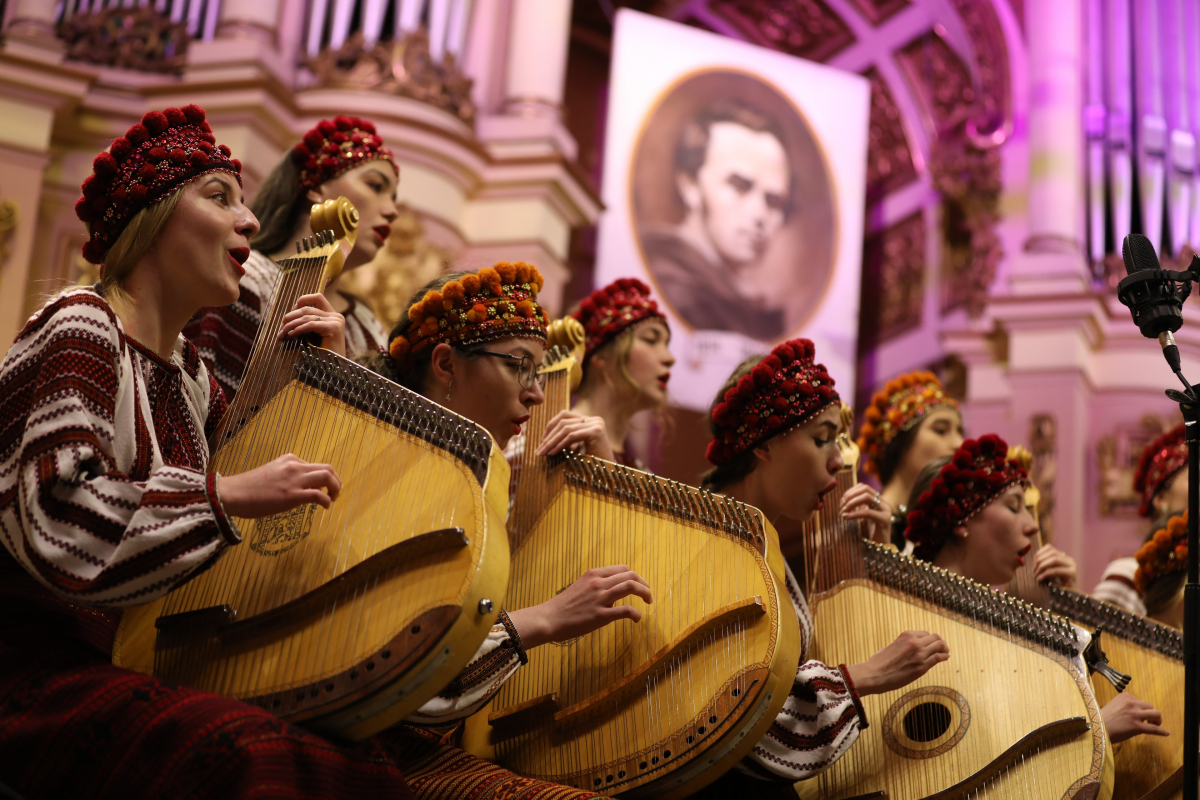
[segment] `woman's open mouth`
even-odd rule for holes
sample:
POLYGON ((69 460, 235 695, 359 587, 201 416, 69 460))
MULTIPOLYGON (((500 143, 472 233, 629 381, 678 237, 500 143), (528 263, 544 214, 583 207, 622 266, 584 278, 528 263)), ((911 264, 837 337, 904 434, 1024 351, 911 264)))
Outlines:
POLYGON ((530 417, 527 415, 513 421, 514 435, 519 435, 521 432, 521 428, 522 424, 526 422, 530 417))
POLYGON ((662 390, 666 391, 670 378, 670 373, 668 372, 661 375, 657 378, 657 383, 662 390))
POLYGON ((240 276, 244 276, 246 271, 243 265, 250 255, 250 247, 239 247, 237 248, 232 248, 227 251, 231 260, 240 276))
POLYGON ((1029 553, 1032 548, 1032 544, 1029 544, 1022 550, 1017 554, 1016 559, 1017 568, 1025 566, 1025 561, 1024 556, 1029 553))
POLYGON ((386 241, 391 231, 390 225, 385 224, 373 226, 373 231, 378 238, 380 244, 386 241))
POLYGON ((838 487, 836 480, 830 480, 832 481, 819 491, 815 509, 819 511, 824 508, 824 500, 825 496, 838 487))

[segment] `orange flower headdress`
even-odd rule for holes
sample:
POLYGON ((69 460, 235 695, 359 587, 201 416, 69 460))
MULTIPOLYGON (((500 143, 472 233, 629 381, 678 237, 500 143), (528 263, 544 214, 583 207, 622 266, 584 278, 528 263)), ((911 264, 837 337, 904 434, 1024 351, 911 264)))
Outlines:
POLYGON ((857 442, 864 457, 864 470, 878 476, 878 466, 888 446, 897 436, 918 424, 930 410, 942 407, 958 409, 958 403, 946 394, 939 379, 930 372, 918 371, 899 376, 886 384, 883 390, 873 396, 872 403, 865 411, 865 421, 857 442))
POLYGON ((464 346, 510 337, 526 337, 545 341, 548 317, 535 298, 545 282, 536 267, 522 262, 501 262, 447 283, 439 290, 431 290, 409 308, 410 325, 390 342, 388 352, 397 363, 403 365, 414 356, 441 343, 464 346))
POLYGON ((1135 585, 1139 593, 1144 596, 1147 589, 1153 581, 1170 574, 1187 570, 1188 547, 1187 540, 1187 512, 1183 514, 1171 517, 1164 528, 1158 530, 1135 554, 1138 565, 1135 575, 1135 585))

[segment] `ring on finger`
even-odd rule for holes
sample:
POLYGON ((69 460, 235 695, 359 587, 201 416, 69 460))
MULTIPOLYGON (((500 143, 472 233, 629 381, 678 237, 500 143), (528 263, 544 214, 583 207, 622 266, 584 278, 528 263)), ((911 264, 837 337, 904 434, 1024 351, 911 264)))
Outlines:
POLYGON ((881 494, 876 493, 873 497, 869 505, 872 510, 877 510, 881 507, 882 503, 881 494))

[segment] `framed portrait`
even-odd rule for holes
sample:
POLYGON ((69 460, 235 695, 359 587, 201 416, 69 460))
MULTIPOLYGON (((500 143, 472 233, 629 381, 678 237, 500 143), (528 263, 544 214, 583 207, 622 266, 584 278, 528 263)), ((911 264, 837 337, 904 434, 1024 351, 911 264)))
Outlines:
POLYGON ((649 282, 672 327, 672 349, 678 360, 671 383, 672 403, 704 410, 728 375, 744 359, 796 335, 814 339, 818 354, 847 394, 852 396, 861 259, 869 89, 864 78, 628 10, 619 11, 616 24, 603 185, 606 210, 600 222, 597 282, 633 275, 649 282))

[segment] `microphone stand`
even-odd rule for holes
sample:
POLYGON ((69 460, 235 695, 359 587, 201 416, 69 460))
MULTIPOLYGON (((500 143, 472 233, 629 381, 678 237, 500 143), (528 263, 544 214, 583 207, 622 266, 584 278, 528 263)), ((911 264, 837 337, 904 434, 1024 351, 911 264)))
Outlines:
POLYGON ((1186 387, 1186 392, 1167 390, 1168 396, 1179 404, 1185 423, 1185 439, 1188 450, 1188 520, 1187 529, 1188 551, 1187 578, 1184 595, 1184 624, 1185 698, 1183 748, 1183 800, 1198 800, 1198 783, 1200 776, 1200 548, 1200 402, 1193 388, 1180 371, 1175 372, 1186 387))

